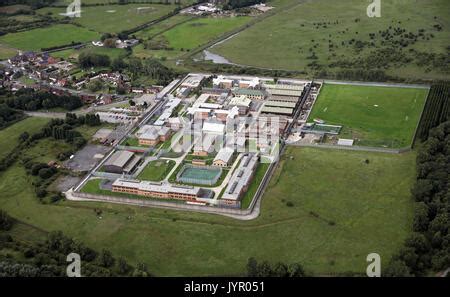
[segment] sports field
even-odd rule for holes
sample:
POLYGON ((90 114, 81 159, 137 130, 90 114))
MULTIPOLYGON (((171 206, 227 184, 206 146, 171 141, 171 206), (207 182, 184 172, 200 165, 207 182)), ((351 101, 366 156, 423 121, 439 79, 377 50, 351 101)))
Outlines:
MULTIPOLYGON (((156 19, 167 14, 175 9, 176 5, 150 4, 146 4, 113 5, 107 5, 83 7, 81 13, 81 17, 74 20, 76 22, 86 28, 102 33, 107 32, 112 33, 116 33, 133 28, 156 19)), ((65 8, 46 7, 38 10, 37 13, 45 15, 50 13, 55 17, 64 17, 59 15, 61 13, 65 13, 65 8)))
POLYGON ((154 160, 156 161, 149 162, 143 170, 138 176, 137 178, 143 180, 155 181, 159 181, 163 180, 174 166, 175 165, 175 161, 169 160, 154 160))
POLYGON ((267 18, 223 43, 214 47, 213 52, 223 56, 232 62, 245 65, 290 70, 302 70, 312 75, 317 72, 316 65, 308 66, 314 62, 324 67, 320 68, 332 72, 344 69, 363 69, 367 71, 375 69, 385 70, 384 63, 388 63, 386 72, 391 75, 410 78, 435 78, 444 79, 449 75, 442 71, 444 64, 437 62, 433 65, 430 54, 445 55, 449 45, 450 19, 447 14, 450 9, 450 0, 418 0, 382 1, 381 18, 368 18, 365 12, 370 1, 352 0, 331 1, 327 0, 301 1, 291 0, 290 3, 297 3, 298 5, 278 13, 274 16, 267 18), (393 40, 406 42, 405 37, 393 32, 395 27, 405 30, 404 34, 414 33, 418 40, 410 39, 405 47, 399 45, 389 46, 393 40), (389 42, 383 39, 380 32, 390 29, 391 38, 389 42), (405 57, 413 59, 408 63, 399 61, 405 57), (416 56, 411 50, 421 51, 421 54, 416 56), (341 64, 330 67, 338 62, 344 62, 341 64), (375 34, 375 40, 368 34, 375 34), (421 36, 419 30, 424 30, 421 36), (440 24, 441 28, 435 26, 440 24))
POLYGON ((4 44, 10 47, 25 50, 41 50, 41 48, 47 48, 51 47, 71 44, 73 42, 86 42, 97 39, 101 36, 97 33, 87 29, 68 24, 59 24, 48 27, 15 33, 11 33, 0 37, 0 44, 4 44))
POLYGON ((45 205, 38 202, 33 189, 23 169, 16 165, 0 175, 1 208, 27 223, 45 230, 62 230, 68 235, 81 240, 97 250, 106 247, 118 256, 123 256, 132 263, 145 262, 153 273, 166 276, 225 275, 243 275, 248 257, 254 256, 257 260, 282 261, 288 263, 300 261, 308 271, 320 275, 347 272, 365 273, 367 253, 378 252, 382 257, 382 266, 401 245, 410 230, 412 215, 412 203, 409 190, 414 180, 415 170, 414 165, 415 153, 408 153, 399 155, 327 150, 307 148, 289 148, 263 199, 260 218, 250 221, 241 221, 214 215, 117 205, 103 203, 63 201, 45 205), (94 208, 102 210, 102 220, 97 217, 94 208), (292 203, 291 207, 286 205, 288 201, 292 203), (364 163, 369 158, 369 164, 364 163), (202 252, 198 253, 199 246, 202 252))
POLYGON ((356 139, 356 145, 398 148, 410 146, 427 96, 428 89, 403 88, 329 84, 325 83, 322 88, 307 122, 312 122, 315 117, 326 121, 326 124, 343 125, 342 129, 339 138, 349 138, 356 139))

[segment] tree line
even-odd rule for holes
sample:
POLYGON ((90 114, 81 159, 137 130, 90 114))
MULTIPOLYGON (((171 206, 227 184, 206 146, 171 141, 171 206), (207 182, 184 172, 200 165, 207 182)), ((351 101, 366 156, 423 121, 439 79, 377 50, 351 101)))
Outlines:
POLYGON ((13 95, 10 95, 2 100, 7 106, 11 108, 29 111, 33 111, 43 109, 49 109, 59 107, 63 108, 66 110, 73 110, 84 105, 81 100, 78 96, 70 95, 65 95, 59 96, 49 92, 45 91, 36 91, 30 88, 23 88, 19 90, 13 95))
POLYGON ((449 202, 450 196, 449 186, 450 164, 450 120, 429 131, 428 139, 419 150, 417 157, 417 166, 416 183, 412 190, 412 194, 416 202, 415 207, 413 225, 413 232, 406 240, 403 247, 391 260, 384 274, 388 276, 425 276, 431 273, 450 268, 450 206, 449 202))
POLYGON ((247 276, 250 277, 300 277, 307 276, 301 264, 299 263, 286 264, 281 262, 271 265, 268 261, 264 261, 260 263, 254 258, 252 257, 248 259, 246 269, 247 267, 247 276))
POLYGON ((440 84, 432 85, 428 95, 425 107, 420 121, 419 128, 417 134, 421 141, 425 141, 427 139, 429 131, 443 122, 450 120, 450 83, 444 83, 440 84))
POLYGON ((20 111, 15 110, 9 107, 5 104, 0 104, 0 129, 4 128, 17 121, 24 118, 24 113, 20 111))

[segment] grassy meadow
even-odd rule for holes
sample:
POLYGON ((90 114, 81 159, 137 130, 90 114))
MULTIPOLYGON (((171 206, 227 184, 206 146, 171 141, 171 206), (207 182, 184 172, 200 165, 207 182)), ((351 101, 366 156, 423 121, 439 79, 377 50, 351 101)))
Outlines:
POLYGON ((214 47, 212 51, 235 63, 253 66, 292 70, 303 70, 309 74, 318 73, 322 70, 333 72, 344 69, 362 69, 371 70, 377 67, 390 75, 411 79, 423 78, 440 79, 448 77, 450 69, 437 59, 434 63, 430 62, 439 54, 443 57, 448 53, 450 22, 448 15, 450 8, 450 2, 445 0, 404 0, 382 1, 381 18, 370 18, 366 16, 367 1, 353 0, 333 1, 323 0, 298 1, 298 5, 293 8, 279 12, 274 16, 267 18, 223 43, 214 47), (392 40, 408 39, 404 36, 409 33, 420 34, 419 30, 425 30, 415 41, 406 46, 394 45, 395 51, 389 51, 392 40), (390 28, 392 38, 386 42, 381 36, 381 32, 390 28), (414 61, 398 63, 402 58, 410 58, 414 61), (406 30, 395 35, 394 29, 406 30), (375 34, 373 40, 369 34, 375 34), (420 54, 413 53, 418 50, 420 54))
MULTIPOLYGON (((167 14, 175 9, 176 5, 152 4, 146 4, 113 5, 107 5, 82 7, 80 18, 74 18, 74 21, 84 27, 102 33, 116 33, 133 28, 156 19, 167 14)), ((58 14, 65 13, 65 8, 46 7, 38 10, 37 13, 44 15, 51 13, 51 16, 63 18, 65 17, 58 14)))
POLYGON ((7 46, 23 50, 41 50, 42 48, 46 48, 64 45, 68 45, 74 42, 86 42, 97 39, 101 36, 97 33, 84 28, 68 24, 59 24, 48 27, 35 29, 27 31, 6 34, 0 37, 0 44, 4 44, 7 46))

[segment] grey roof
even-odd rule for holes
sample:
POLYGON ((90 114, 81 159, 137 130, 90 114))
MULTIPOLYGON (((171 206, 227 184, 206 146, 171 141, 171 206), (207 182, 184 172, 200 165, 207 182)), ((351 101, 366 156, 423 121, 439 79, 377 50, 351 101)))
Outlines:
POLYGON ((231 159, 232 156, 234 152, 234 149, 226 147, 222 148, 221 148, 215 157, 213 161, 214 162, 218 160, 225 161, 223 162, 228 163, 231 159))
POLYGON ((258 155, 254 153, 249 153, 243 157, 238 167, 234 172, 221 198, 221 199, 234 200, 240 200, 240 195, 244 187, 246 187, 250 182, 253 176, 253 173, 256 168, 258 161, 258 155))
POLYGON ((122 168, 126 167, 125 166, 130 160, 134 155, 134 153, 129 151, 116 151, 105 163, 105 165, 121 167, 122 168))

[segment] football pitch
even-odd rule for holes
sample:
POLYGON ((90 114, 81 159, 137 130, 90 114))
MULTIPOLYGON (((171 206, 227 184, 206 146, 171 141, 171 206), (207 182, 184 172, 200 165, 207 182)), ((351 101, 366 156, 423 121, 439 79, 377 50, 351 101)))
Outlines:
POLYGON ((399 148, 410 146, 428 93, 428 89, 414 88, 386 87, 330 84, 324 84, 309 116, 308 122, 312 122, 316 118, 322 119, 328 124, 344 126, 338 137, 355 139, 355 145, 382 147, 399 148))

